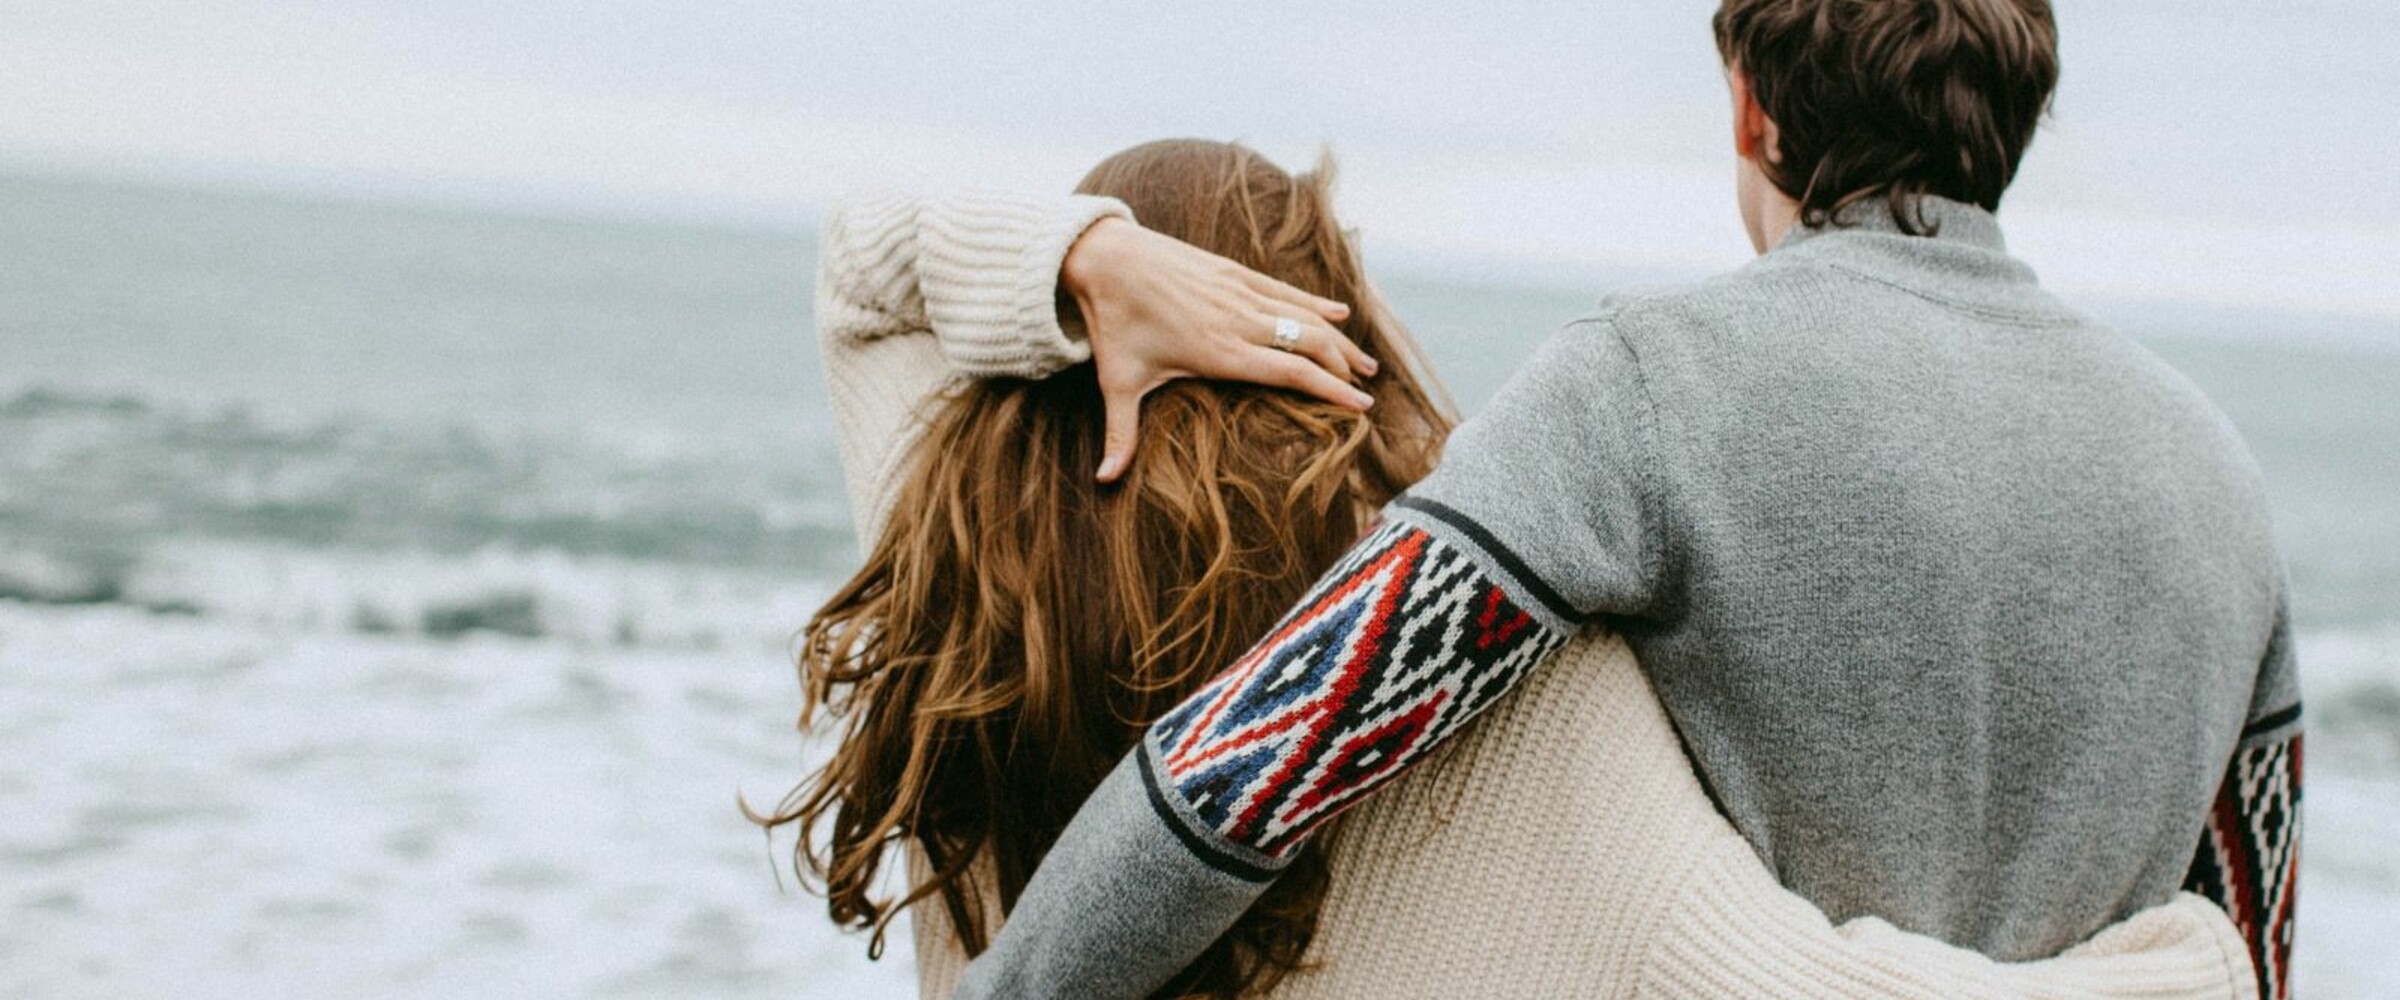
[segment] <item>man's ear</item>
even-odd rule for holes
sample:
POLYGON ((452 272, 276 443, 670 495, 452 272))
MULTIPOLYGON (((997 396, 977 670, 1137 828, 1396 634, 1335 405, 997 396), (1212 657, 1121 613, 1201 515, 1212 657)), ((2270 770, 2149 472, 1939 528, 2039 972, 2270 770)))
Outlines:
POLYGON ((1728 68, 1728 81, 1733 103, 1734 136, 1737 155, 1744 159, 1780 164, 1779 130, 1756 99, 1751 80, 1738 64, 1728 68))

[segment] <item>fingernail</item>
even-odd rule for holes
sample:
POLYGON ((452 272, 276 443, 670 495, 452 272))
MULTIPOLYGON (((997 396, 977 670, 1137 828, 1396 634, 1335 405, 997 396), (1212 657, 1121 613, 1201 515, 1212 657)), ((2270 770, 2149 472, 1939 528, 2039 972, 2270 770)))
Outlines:
POLYGON ((1375 359, 1371 357, 1365 357, 1361 366, 1365 373, 1371 376, 1379 372, 1380 368, 1380 363, 1375 359))
POLYGON ((1353 392, 1353 403, 1362 409, 1372 408, 1374 400, 1372 396, 1362 391, 1353 392))

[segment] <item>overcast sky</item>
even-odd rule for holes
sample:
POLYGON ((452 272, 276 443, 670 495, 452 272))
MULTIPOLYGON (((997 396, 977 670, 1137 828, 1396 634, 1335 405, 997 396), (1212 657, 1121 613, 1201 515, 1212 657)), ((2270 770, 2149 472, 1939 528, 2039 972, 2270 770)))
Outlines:
MULTIPOLYGON (((0 0, 0 162, 28 169, 216 179, 404 197, 778 222, 804 221, 839 194, 876 186, 1062 189, 1112 149, 1171 134, 1246 139, 1293 167, 1328 142, 1344 160, 1346 213, 1366 231, 1371 255, 1482 274, 1519 265, 1554 277, 1597 266, 1699 271, 1737 265, 1749 252, 1732 209, 1727 109, 1702 2, 1591 3, 914 3, 807 0, 211 0, 0 0)), ((2290 306, 2400 317, 2400 110, 2400 5, 2386 0, 2062 0, 2065 76, 2056 109, 2003 213, 2016 249, 2066 292, 2290 306)))

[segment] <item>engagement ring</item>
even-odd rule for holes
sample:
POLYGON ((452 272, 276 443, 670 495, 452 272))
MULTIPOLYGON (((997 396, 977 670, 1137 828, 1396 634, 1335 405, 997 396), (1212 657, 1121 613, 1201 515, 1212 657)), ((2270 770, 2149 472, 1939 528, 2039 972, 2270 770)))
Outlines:
POLYGON ((1302 326, 1298 320, 1287 317, 1278 317, 1274 323, 1272 347, 1291 353, 1298 350, 1301 338, 1302 326))

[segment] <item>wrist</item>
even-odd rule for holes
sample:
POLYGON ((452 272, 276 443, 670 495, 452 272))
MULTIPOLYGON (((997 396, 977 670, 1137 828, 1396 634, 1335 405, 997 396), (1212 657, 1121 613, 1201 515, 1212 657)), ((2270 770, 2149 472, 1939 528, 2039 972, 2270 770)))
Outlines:
POLYGON ((1111 216, 1099 219, 1085 229, 1068 250, 1062 261, 1059 279, 1060 289, 1080 305, 1088 306, 1094 293, 1104 287, 1119 260, 1123 236, 1138 225, 1123 218, 1111 216))

